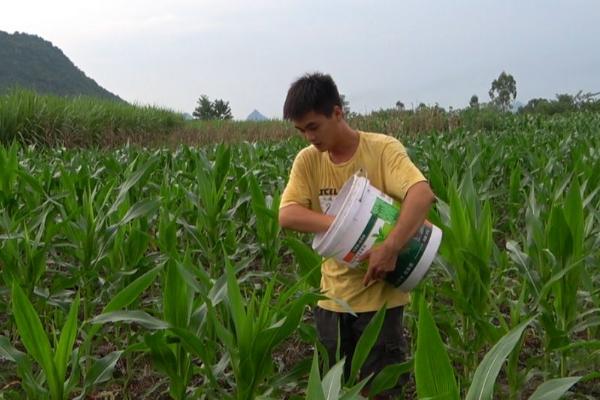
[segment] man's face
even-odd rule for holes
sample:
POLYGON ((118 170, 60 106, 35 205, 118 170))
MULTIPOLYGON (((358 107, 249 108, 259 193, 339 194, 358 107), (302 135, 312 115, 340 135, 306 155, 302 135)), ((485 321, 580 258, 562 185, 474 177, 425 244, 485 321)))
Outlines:
POLYGON ((321 152, 330 150, 335 140, 335 134, 341 115, 339 108, 336 106, 331 116, 327 118, 325 115, 311 111, 293 122, 296 128, 300 131, 307 141, 308 141, 321 152))

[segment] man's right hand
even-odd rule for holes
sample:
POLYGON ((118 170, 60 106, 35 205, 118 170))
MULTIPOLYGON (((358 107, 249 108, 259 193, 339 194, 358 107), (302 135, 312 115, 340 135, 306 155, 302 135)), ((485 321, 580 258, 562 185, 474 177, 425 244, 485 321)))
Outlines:
POLYGON ((319 233, 327 231, 335 217, 330 215, 319 213, 306 208, 298 204, 291 204, 279 210, 279 223, 281 227, 301 232, 312 233, 319 233))

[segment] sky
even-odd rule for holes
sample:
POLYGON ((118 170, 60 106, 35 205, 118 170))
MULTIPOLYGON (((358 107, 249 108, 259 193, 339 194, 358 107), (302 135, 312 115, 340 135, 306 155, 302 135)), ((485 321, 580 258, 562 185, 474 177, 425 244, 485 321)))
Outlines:
POLYGON ((473 93, 486 102, 491 83, 503 70, 513 75, 517 83, 517 100, 523 103, 536 97, 553 98, 557 93, 600 92, 600 1, 594 0, 481 0, 397 1, 369 0, 290 1, 136 0, 56 0, 50 1, 0 0, 0 30, 11 33, 16 31, 39 35, 59 47, 72 62, 103 87, 129 102, 170 108, 176 111, 192 113, 200 96, 229 101, 234 117, 242 120, 255 109, 270 118, 281 118, 286 92, 293 80, 308 72, 318 71, 331 74, 353 111, 361 113, 392 107, 400 100, 409 108, 422 103, 457 108, 466 107, 473 93))

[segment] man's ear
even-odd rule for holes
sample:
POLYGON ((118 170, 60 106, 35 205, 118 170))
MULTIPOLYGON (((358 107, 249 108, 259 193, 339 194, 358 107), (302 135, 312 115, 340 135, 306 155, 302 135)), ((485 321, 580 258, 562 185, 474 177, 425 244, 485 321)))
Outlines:
POLYGON ((342 108, 340 106, 336 105, 335 105, 333 109, 333 115, 335 119, 339 122, 344 117, 342 108))

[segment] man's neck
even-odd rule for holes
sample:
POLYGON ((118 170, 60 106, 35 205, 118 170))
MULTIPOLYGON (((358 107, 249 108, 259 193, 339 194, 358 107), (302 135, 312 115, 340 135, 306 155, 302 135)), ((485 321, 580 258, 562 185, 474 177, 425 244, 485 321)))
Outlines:
POLYGON ((351 159, 357 150, 360 140, 358 131, 353 130, 347 125, 341 132, 337 143, 335 147, 328 151, 329 157, 331 161, 335 164, 342 163, 351 159))

